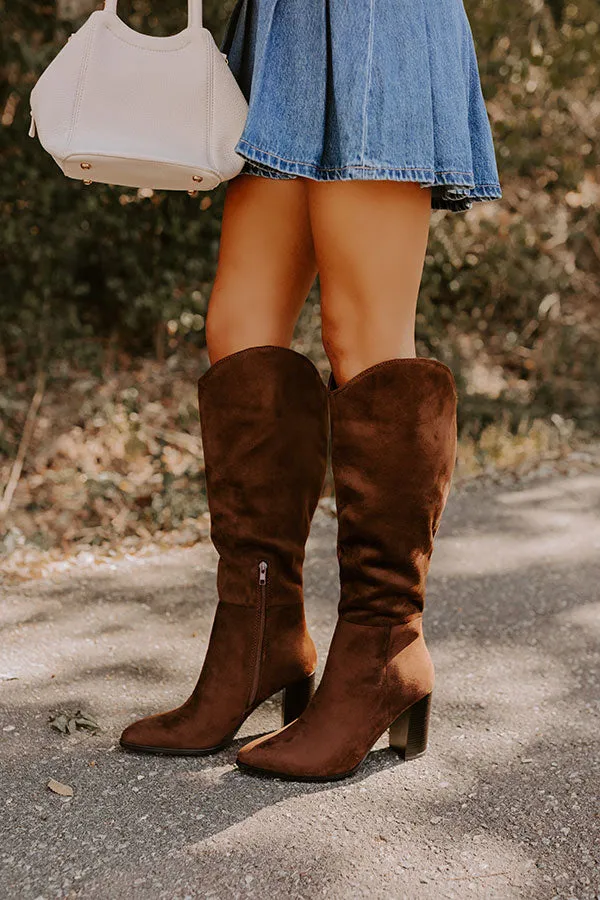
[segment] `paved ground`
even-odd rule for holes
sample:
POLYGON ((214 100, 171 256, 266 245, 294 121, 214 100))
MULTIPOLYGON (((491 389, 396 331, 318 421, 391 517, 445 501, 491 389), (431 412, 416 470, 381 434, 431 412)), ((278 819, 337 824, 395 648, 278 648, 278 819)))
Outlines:
MULTIPOLYGON (((134 717, 178 703, 193 684, 204 651, 213 610, 215 557, 209 545, 171 552, 154 559, 123 560, 113 565, 79 567, 44 583, 36 581, 6 591, 1 605, 0 732, 2 763, 0 778, 0 897, 27 900, 75 897, 183 900, 187 898, 498 898, 557 898, 575 900, 600 897, 599 737, 600 565, 600 476, 582 475, 533 483, 520 491, 480 487, 452 496, 439 537, 430 580, 426 632, 438 673, 430 750, 422 759, 404 765, 381 741, 358 776, 336 785, 302 785, 246 778, 233 767, 237 745, 250 736, 278 726, 276 703, 268 703, 249 720, 234 747, 205 760, 126 756, 116 745, 121 728, 134 717), (104 729, 99 735, 61 735, 49 729, 48 714, 63 708, 93 713, 104 729), (50 777, 74 787, 74 797, 65 800, 46 789, 50 777)), ((335 520, 323 509, 314 522, 307 569, 307 613, 323 662, 334 623, 337 586, 334 552, 335 520)))

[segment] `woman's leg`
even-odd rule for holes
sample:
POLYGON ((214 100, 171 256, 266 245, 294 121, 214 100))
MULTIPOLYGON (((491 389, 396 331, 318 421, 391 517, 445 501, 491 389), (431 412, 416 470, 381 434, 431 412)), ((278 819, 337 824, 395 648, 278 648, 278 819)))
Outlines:
POLYGON ((207 344, 211 363, 238 350, 261 345, 289 346, 297 319, 316 274, 316 265, 308 213, 306 183, 304 179, 273 179, 242 174, 227 187, 217 272, 209 303, 206 327, 207 344))
POLYGON ((217 574, 218 604, 202 672, 189 699, 179 708, 140 720, 125 729, 120 742, 128 750, 180 754, 209 754, 228 744, 251 710, 282 689, 284 722, 298 717, 310 699, 317 653, 306 626, 303 603, 302 566, 306 541, 325 475, 328 453, 328 403, 326 387, 311 360, 288 347, 296 319, 316 272, 303 182, 278 181, 243 175, 229 186, 217 280, 209 305, 208 335, 211 364, 198 383, 201 429, 212 540, 219 555, 217 574))
POLYGON ((456 455, 456 394, 452 372, 440 361, 415 358, 413 328, 429 219, 430 192, 415 185, 360 182, 309 185, 309 204, 321 280, 324 335, 337 386, 330 382, 331 457, 338 522, 337 543, 341 590, 337 623, 322 680, 306 711, 285 730, 255 741, 240 750, 237 763, 250 772, 313 780, 337 779, 352 773, 387 728, 391 743, 407 760, 425 751, 434 671, 421 629, 426 580, 433 543, 448 493, 456 455))
POLYGON ((311 182, 308 187, 309 210, 320 280, 323 340, 338 386, 369 366, 382 360, 415 355, 414 332, 416 304, 427 244, 431 204, 430 190, 411 183, 359 181, 325 183, 311 182))

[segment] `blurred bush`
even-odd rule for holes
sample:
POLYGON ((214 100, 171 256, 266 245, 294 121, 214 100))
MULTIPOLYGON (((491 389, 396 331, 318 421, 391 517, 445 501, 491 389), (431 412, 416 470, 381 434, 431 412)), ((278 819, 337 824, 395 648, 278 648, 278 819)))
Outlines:
MULTIPOLYGON (((504 409, 516 429, 525 415, 559 413, 592 428, 597 424, 600 366, 598 353, 600 273, 598 131, 600 104, 600 0, 526 0, 470 0, 466 3, 477 47, 484 91, 494 132, 504 200, 475 205, 467 214, 434 213, 418 321, 419 349, 451 362, 463 377, 463 431, 480 432, 504 409)), ((86 0, 39 3, 0 0, 0 202, 1 218, 0 371, 14 381, 26 379, 42 364, 51 368, 52 359, 97 370, 125 347, 129 355, 162 357, 204 343, 204 316, 216 259, 223 190, 193 199, 185 195, 153 194, 100 186, 88 189, 62 176, 49 156, 27 136, 29 118, 28 95, 38 75, 90 10, 86 0)), ((185 22, 185 0, 162 2, 160 10, 147 0, 122 0, 119 11, 137 29, 162 34, 179 30, 185 22)), ((303 350, 319 356, 316 291, 298 327, 303 350)), ((205 0, 207 22, 219 38, 231 6, 205 0)))
POLYGON ((578 0, 567 4, 534 0, 518 5, 508 0, 478 0, 466 4, 477 44, 484 92, 493 130, 504 197, 500 202, 484 204, 465 215, 434 222, 423 286, 418 328, 422 343, 439 355, 449 356, 468 381, 463 413, 478 430, 499 413, 498 404, 487 399, 501 399, 515 427, 520 417, 553 413, 576 417, 581 424, 597 428, 600 396, 600 301, 600 183, 598 179, 600 102, 600 4, 595 0, 578 0))

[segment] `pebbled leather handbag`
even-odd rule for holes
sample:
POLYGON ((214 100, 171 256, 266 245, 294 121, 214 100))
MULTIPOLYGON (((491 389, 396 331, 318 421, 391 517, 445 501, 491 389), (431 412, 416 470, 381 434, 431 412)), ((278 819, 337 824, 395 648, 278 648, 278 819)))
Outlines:
POLYGON ((178 34, 166 37, 147 36, 130 28, 117 14, 117 0, 106 0, 104 9, 93 12, 85 23, 71 38, 40 77, 31 94, 31 135, 38 133, 41 144, 49 152, 66 175, 89 184, 94 182, 164 190, 210 190, 240 173, 244 159, 233 150, 244 128, 248 108, 245 98, 209 30, 202 26, 202 0, 189 0, 188 26, 178 34))

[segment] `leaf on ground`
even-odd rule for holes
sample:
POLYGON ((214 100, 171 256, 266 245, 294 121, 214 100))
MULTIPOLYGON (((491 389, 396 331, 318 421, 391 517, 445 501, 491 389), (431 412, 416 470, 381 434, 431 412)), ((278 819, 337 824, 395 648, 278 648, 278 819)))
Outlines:
POLYGON ((52 728, 64 734, 73 734, 79 731, 85 731, 94 734, 102 730, 94 718, 78 709, 76 712, 62 711, 50 717, 49 722, 52 728))
POLYGON ((73 797, 74 791, 72 787, 59 782, 53 779, 50 779, 47 785, 48 788, 55 793, 61 796, 68 797, 73 797))
POLYGON ((86 730, 95 733, 102 730, 94 718, 78 710, 73 720, 79 730, 86 730))
POLYGON ((66 715, 60 714, 55 717, 51 717, 49 721, 52 728, 62 733, 66 733, 68 726, 68 719, 66 715))

